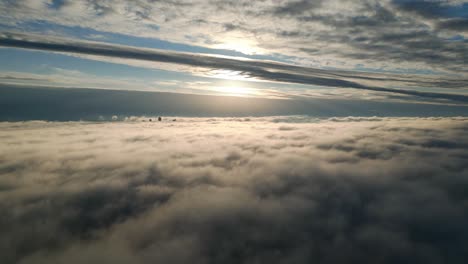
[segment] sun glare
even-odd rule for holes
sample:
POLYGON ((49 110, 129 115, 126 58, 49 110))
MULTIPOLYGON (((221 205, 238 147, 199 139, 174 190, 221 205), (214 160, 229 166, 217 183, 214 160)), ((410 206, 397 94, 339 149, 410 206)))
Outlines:
POLYGON ((248 74, 244 74, 243 72, 239 71, 228 70, 222 69, 214 69, 216 70, 211 70, 208 74, 209 77, 220 79, 241 81, 254 80, 256 79, 250 77, 248 74))
POLYGON ((244 87, 234 86, 228 86, 220 88, 222 91, 228 94, 241 96, 250 95, 258 95, 258 93, 256 89, 244 87))
POLYGON ((225 40, 225 42, 221 44, 215 45, 215 48, 222 49, 232 50, 240 52, 247 55, 252 55, 256 54, 261 53, 260 51, 252 41, 247 39, 242 39, 237 37, 235 38, 225 40))
POLYGON ((238 83, 232 82, 226 82, 226 83, 220 86, 218 86, 212 89, 214 90, 221 93, 225 95, 233 96, 237 96, 252 97, 260 96, 261 94, 259 90, 255 88, 243 86, 243 85, 238 83))

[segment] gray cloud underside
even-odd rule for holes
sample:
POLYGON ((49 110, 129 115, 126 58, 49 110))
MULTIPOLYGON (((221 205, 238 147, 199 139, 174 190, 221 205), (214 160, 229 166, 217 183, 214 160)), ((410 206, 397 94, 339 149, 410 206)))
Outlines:
MULTIPOLYGON (((329 41, 333 43, 337 42, 346 43, 348 47, 355 51, 354 53, 347 50, 337 51, 341 56, 359 60, 378 60, 400 62, 422 62, 432 66, 444 68, 456 72, 466 71, 466 63, 468 52, 466 38, 459 41, 451 41, 446 39, 457 34, 462 34, 466 31, 468 23, 468 15, 465 10, 465 18, 450 18, 440 10, 447 5, 447 1, 390 1, 386 4, 372 3, 374 1, 362 1, 361 14, 350 17, 337 15, 328 16, 318 13, 306 11, 294 16, 295 20, 307 23, 319 23, 337 29, 338 33, 333 33, 328 31, 320 32, 316 38, 323 42, 329 41)), ((282 33, 300 39, 305 39, 312 34, 298 30, 282 33)), ((303 50, 311 55, 320 53, 319 49, 303 50)))
POLYGON ((299 123, 294 118, 222 119, 181 118, 176 122, 58 123, 36 122, 14 123, 0 123, 0 259, 6 263, 278 263, 466 263, 468 240, 468 163, 468 121, 463 119, 334 118, 313 123, 299 123))
POLYGON ((2 33, 0 37, 0 46, 69 53, 93 55, 115 58, 131 59, 154 62, 162 62, 209 69, 223 69, 236 71, 247 77, 271 81, 280 82, 306 84, 333 87, 354 88, 375 91, 388 92, 408 95, 468 102, 468 96, 457 94, 449 94, 388 88, 385 86, 412 86, 422 88, 428 87, 445 88, 467 88, 468 80, 462 79, 452 79, 444 77, 436 78, 425 76, 417 76, 377 74, 358 72, 316 69, 267 61, 249 60, 242 60, 220 57, 216 57, 200 54, 181 53, 151 49, 146 49, 127 46, 98 43, 48 37, 47 39, 39 36, 11 33, 2 33))
POLYGON ((395 0, 272 0, 259 1, 241 0, 236 1, 226 0, 213 1, 197 0, 184 0, 164 1, 142 0, 128 1, 122 0, 106 1, 68 0, 47 2, 43 1, 19 0, 1 2, 0 15, 4 17, 3 23, 17 25, 21 28, 24 22, 33 22, 44 21, 54 24, 95 29, 100 31, 159 38, 176 42, 212 47, 216 44, 228 44, 229 48, 234 48, 235 44, 247 41, 247 45, 260 49, 269 54, 277 53, 297 57, 303 57, 314 65, 353 68, 357 65, 362 65, 366 68, 401 69, 416 69, 446 71, 464 74, 468 71, 466 62, 468 53, 467 34, 468 15, 466 11, 466 1, 426 0, 405 1, 395 0), (457 40, 451 37, 463 36, 457 40))

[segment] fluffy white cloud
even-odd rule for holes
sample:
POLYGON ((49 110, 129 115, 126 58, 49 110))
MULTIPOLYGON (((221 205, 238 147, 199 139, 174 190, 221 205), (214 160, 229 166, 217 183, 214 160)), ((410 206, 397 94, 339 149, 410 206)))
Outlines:
POLYGON ((403 118, 336 118, 325 120, 302 117, 273 117, 269 118, 225 119, 179 118, 153 122, 136 118, 132 121, 95 123, 75 122, 58 123, 46 122, 0 123, 0 257, 4 263, 156 263, 309 263, 314 262, 331 263, 369 262, 388 263, 404 260, 413 263, 465 263, 468 240, 467 170, 468 120, 464 118, 407 119, 403 118))

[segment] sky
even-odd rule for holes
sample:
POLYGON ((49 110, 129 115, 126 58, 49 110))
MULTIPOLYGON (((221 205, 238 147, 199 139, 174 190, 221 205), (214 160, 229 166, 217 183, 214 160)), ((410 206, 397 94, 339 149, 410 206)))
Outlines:
MULTIPOLYGON (((381 110, 389 103, 409 103, 422 105, 429 112, 438 105, 454 106, 453 115, 460 115, 459 106, 465 107, 468 99, 467 53, 468 3, 461 1, 433 0, 351 1, 274 0, 256 1, 222 1, 193 0, 153 1, 147 0, 129 1, 3 0, 0 4, 0 60, 4 62, 0 66, 0 83, 4 87, 55 88, 86 88, 133 91, 144 91, 307 101, 324 99, 347 100, 359 105, 381 103, 381 110)), ((206 97, 207 102, 218 97, 206 97)), ((446 111, 433 114, 447 115, 446 111)), ((349 115, 360 115, 351 111, 349 115)))

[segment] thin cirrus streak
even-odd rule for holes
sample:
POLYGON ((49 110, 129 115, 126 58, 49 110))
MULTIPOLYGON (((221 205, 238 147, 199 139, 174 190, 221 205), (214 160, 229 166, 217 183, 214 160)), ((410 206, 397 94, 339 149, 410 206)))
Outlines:
POLYGON ((202 54, 185 53, 127 46, 104 43, 52 37, 45 38, 36 35, 7 32, 0 34, 0 46, 36 50, 96 56, 100 59, 107 58, 129 59, 142 61, 159 62, 213 70, 225 70, 237 72, 246 79, 257 79, 266 81, 304 84, 330 87, 351 88, 382 92, 396 93, 407 95, 450 100, 462 102, 468 102, 468 96, 461 94, 431 92, 427 91, 403 89, 395 89, 389 87, 412 87, 423 88, 427 87, 438 88, 467 88, 468 80, 463 78, 439 78, 424 76, 415 76, 391 74, 383 74, 333 70, 326 70, 287 64, 269 61, 247 60, 224 57, 219 57, 202 54))

